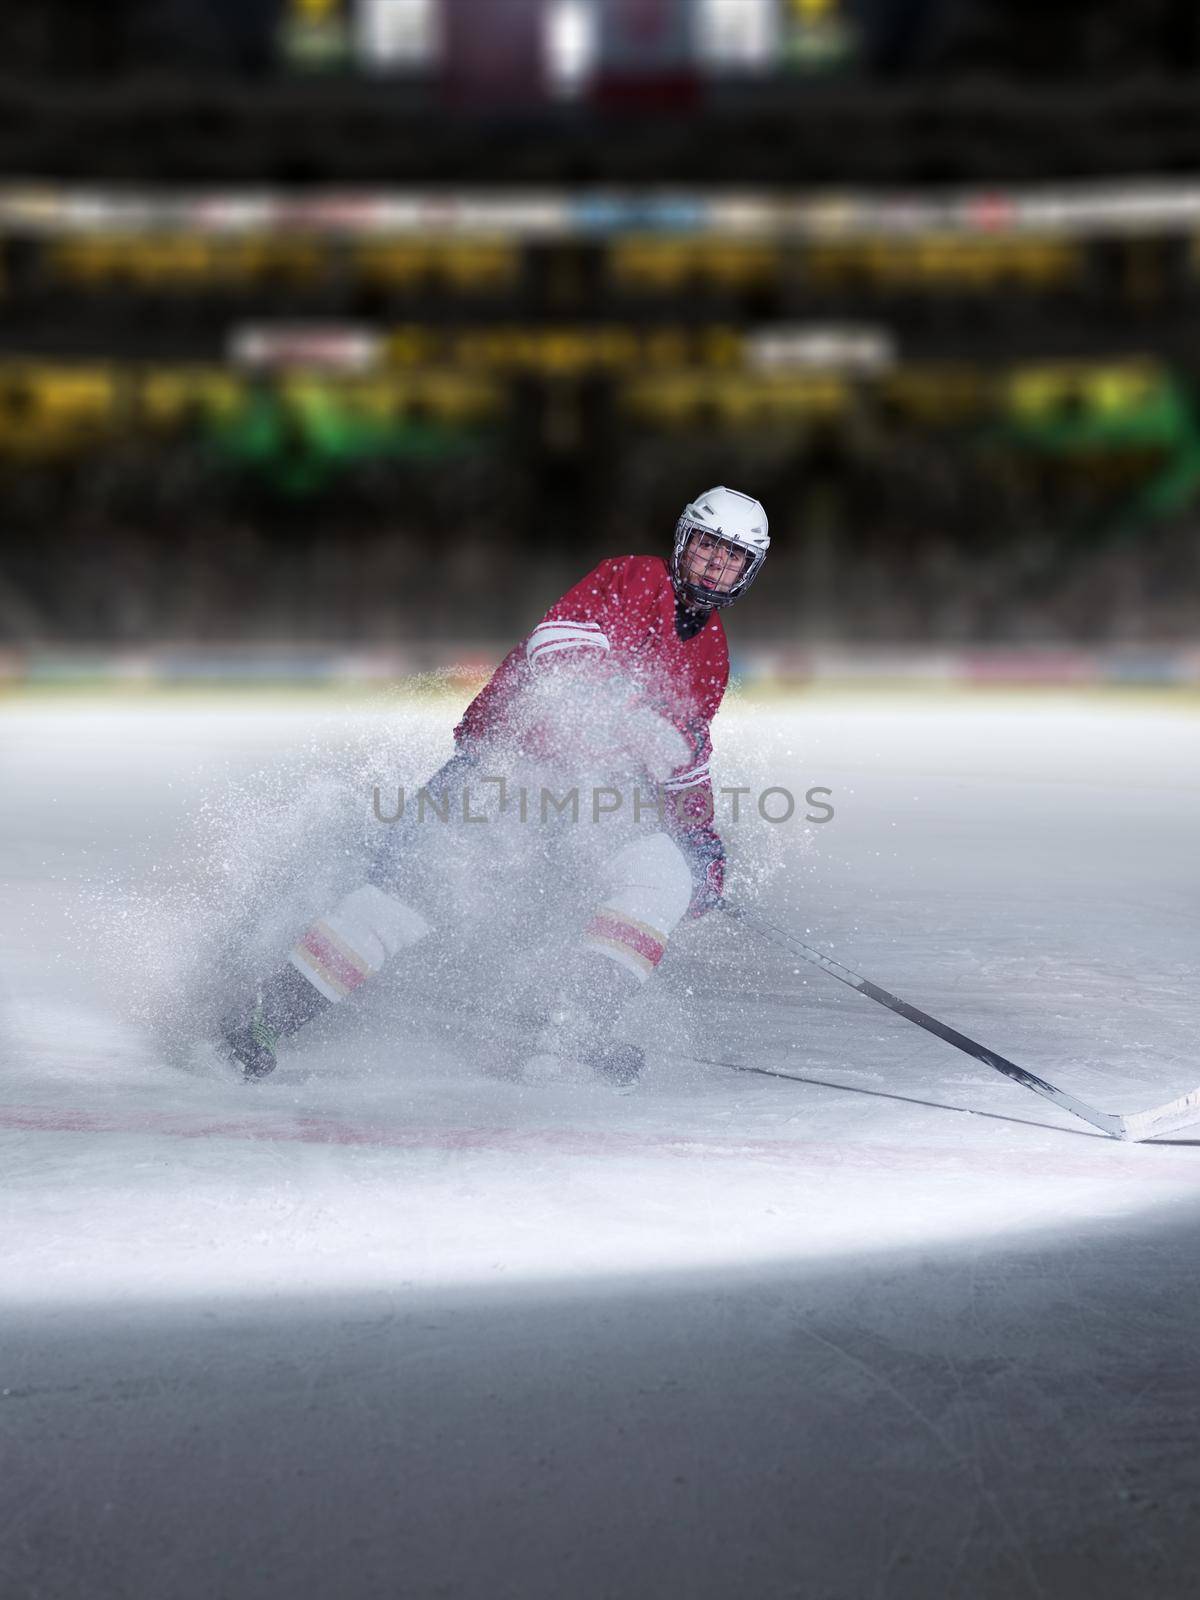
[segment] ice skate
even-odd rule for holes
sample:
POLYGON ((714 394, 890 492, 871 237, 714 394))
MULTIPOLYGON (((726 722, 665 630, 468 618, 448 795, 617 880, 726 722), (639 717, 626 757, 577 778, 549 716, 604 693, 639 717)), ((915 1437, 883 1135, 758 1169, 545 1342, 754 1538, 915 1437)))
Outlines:
POLYGON ((237 1017, 227 1019, 210 1048, 247 1082, 260 1081, 273 1073, 278 1064, 278 1046, 282 1038, 298 1029, 325 1008, 327 1003, 309 981, 289 964, 258 989, 252 1009, 237 1017))
POLYGON ((636 1085, 644 1064, 643 1052, 636 1046, 613 1037, 624 1004, 636 988, 636 980, 605 959, 581 958, 550 1011, 523 1066, 521 1077, 527 1083, 556 1084, 604 1083, 626 1090, 636 1085))
POLYGON ((255 1007, 248 1017, 223 1027, 218 1047, 235 1067, 240 1069, 246 1082, 259 1081, 274 1072, 278 1063, 277 1050, 280 1033, 268 1022, 264 1010, 263 997, 261 991, 256 999, 255 1007))
POLYGON ((524 1062, 520 1075, 521 1081, 532 1084, 554 1085, 593 1084, 598 1082, 626 1092, 637 1087, 644 1067, 644 1053, 638 1046, 627 1043, 611 1043, 568 1048, 563 1041, 544 1037, 538 1040, 539 1049, 524 1062))

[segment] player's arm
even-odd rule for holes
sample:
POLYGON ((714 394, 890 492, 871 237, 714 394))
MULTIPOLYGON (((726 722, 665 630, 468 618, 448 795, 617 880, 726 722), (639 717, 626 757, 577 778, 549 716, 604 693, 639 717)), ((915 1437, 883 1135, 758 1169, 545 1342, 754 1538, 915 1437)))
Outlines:
POLYGON ((598 666, 612 653, 609 623, 620 566, 619 560, 609 559, 601 563, 570 589, 550 608, 525 641, 523 653, 533 675, 598 666))
MULTIPOLYGON (((528 637, 513 647, 484 688, 474 697, 454 731, 458 749, 472 751, 496 737, 527 745, 532 741, 528 730, 519 733, 510 720, 513 709, 533 680, 568 674, 590 664, 593 672, 610 658, 610 646, 606 624, 613 601, 612 586, 619 561, 606 560, 577 583, 552 606, 528 637)), ((532 740, 540 755, 545 753, 545 740, 532 740)))
POLYGON ((726 855, 724 844, 715 824, 715 806, 710 767, 713 750, 709 726, 705 723, 687 729, 692 747, 692 759, 660 785, 670 832, 683 851, 692 871, 695 891, 687 914, 698 918, 719 903, 723 890, 726 855))
POLYGON ((721 704, 728 684, 729 666, 726 654, 711 682, 707 699, 702 708, 702 717, 684 729, 691 745, 691 758, 685 766, 676 770, 663 786, 673 834, 689 862, 695 887, 687 915, 695 919, 720 904, 724 884, 726 850, 715 823, 715 804, 711 774, 712 745, 711 723, 721 704))
MULTIPOLYGON (((628 562, 622 557, 603 562, 556 601, 524 642, 526 679, 530 692, 524 705, 533 722, 520 736, 523 750, 542 759, 563 759, 601 772, 636 755, 629 742, 633 734, 631 686, 624 675, 623 634, 628 632, 627 598, 622 586, 628 562)), ((675 766, 679 741, 670 727, 663 727, 674 743, 658 764, 660 777, 675 766)))

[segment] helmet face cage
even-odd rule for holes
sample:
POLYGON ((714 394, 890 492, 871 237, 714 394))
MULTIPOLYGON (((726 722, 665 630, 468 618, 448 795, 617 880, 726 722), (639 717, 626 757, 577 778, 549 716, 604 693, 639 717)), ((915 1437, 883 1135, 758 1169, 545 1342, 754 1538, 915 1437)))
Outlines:
POLYGON ((711 608, 721 608, 731 603, 745 592, 761 567, 766 552, 741 543, 684 516, 677 523, 671 571, 676 592, 695 605, 711 608), (721 577, 730 558, 735 553, 747 558, 739 577, 727 590, 711 589, 702 582, 684 575, 684 561, 688 546, 693 536, 703 536, 716 542, 721 548, 706 562, 703 576, 721 577))

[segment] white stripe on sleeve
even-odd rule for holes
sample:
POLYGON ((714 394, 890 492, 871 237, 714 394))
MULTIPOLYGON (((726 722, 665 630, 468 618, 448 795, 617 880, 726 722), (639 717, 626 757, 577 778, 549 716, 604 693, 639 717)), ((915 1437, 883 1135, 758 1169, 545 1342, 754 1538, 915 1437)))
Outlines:
POLYGON ((664 783, 663 787, 669 790, 682 789, 692 787, 708 779, 710 774, 710 764, 706 761, 683 773, 674 776, 664 783))
POLYGON ((565 620, 539 624, 532 632, 526 644, 526 656, 531 665, 566 650, 582 649, 608 653, 610 649, 609 641, 598 624, 582 621, 565 620))

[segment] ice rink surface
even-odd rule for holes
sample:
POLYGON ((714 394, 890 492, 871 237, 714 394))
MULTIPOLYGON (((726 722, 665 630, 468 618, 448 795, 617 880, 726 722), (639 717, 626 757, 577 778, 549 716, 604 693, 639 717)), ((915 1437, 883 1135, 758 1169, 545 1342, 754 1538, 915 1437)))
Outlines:
MULTIPOLYGON (((242 880, 251 921, 304 863, 314 906, 354 833, 343 813, 381 747, 428 771, 448 752, 448 706, 335 707, 327 700, 22 699, 0 707, 0 1595, 17 1597, 599 1596, 1182 1596, 1194 1593, 1199 1536, 1200 1127, 1142 1147, 1118 1144, 716 915, 682 929, 629 1022, 650 1063, 636 1094, 500 1083, 428 955, 299 1039, 274 1078, 254 1087, 188 1075, 170 1062, 172 985, 185 1011, 242 880), (795 1075, 800 1083, 734 1070, 737 1063, 795 1075)), ((716 725, 719 783, 792 789, 797 816, 728 827, 734 893, 851 967, 1103 1109, 1137 1111, 1199 1085, 1200 714, 1163 698, 894 694, 731 704, 716 725), (833 821, 805 823, 804 791, 829 788, 833 821)), ((284 950, 304 893, 258 948, 284 950)))

